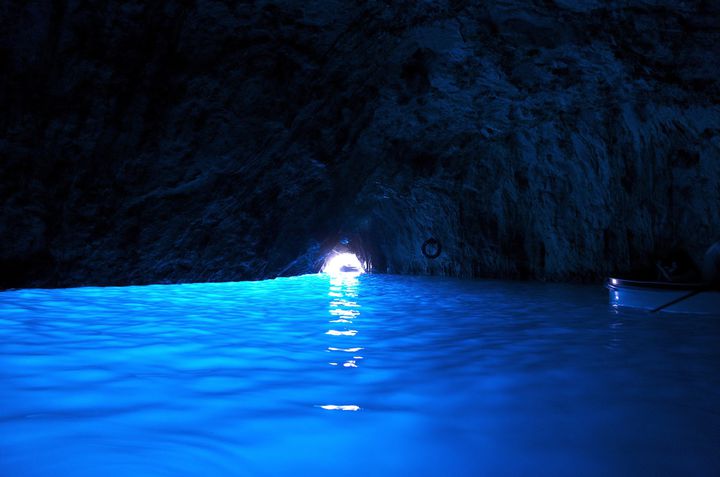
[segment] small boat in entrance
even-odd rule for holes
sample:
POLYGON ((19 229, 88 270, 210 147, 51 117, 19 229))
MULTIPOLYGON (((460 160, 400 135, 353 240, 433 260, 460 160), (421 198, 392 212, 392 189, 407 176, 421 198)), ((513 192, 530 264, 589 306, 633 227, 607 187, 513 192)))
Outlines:
POLYGON ((610 303, 613 307, 642 309, 652 312, 660 311, 678 313, 720 314, 720 289, 705 283, 684 283, 649 281, 641 281, 609 278, 606 285, 609 290, 610 303))

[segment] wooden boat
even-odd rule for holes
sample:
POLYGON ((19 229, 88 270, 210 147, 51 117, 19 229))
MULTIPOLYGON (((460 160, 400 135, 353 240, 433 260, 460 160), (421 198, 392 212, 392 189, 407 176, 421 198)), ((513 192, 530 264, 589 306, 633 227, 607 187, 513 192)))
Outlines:
POLYGON ((713 287, 705 283, 684 283, 628 280, 615 278, 609 278, 606 285, 609 290, 610 303, 613 307, 642 309, 652 312, 661 311, 665 312, 684 313, 720 314, 720 290, 717 286, 713 287))

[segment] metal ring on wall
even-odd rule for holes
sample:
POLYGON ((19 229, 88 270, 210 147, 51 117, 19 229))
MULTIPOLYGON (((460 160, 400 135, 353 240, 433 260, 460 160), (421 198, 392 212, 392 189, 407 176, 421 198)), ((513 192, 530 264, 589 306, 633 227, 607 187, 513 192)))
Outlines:
POLYGON ((426 257, 430 259, 435 259, 440 255, 442 251, 442 247, 440 243, 437 239, 433 238, 429 238, 422 244, 421 248, 422 254, 426 257), (433 247, 435 248, 435 252, 430 252, 428 249, 433 247))

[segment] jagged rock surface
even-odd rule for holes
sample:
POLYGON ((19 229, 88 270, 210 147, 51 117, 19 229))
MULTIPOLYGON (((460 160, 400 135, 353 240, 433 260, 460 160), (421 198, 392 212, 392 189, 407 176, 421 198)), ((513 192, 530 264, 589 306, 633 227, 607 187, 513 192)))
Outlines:
POLYGON ((696 258, 720 235, 720 9, 713 1, 626 0, 613 2, 556 0, 471 2, 457 1, 348 2, 264 1, 238 3, 218 1, 5 2, 0 8, 1 78, 0 286, 44 286, 253 279, 316 271, 323 254, 343 235, 351 236, 380 272, 594 281, 609 273, 630 273, 648 269, 658 257, 679 246, 696 258), (441 241, 444 251, 435 261, 423 257, 419 246, 431 235, 441 241))

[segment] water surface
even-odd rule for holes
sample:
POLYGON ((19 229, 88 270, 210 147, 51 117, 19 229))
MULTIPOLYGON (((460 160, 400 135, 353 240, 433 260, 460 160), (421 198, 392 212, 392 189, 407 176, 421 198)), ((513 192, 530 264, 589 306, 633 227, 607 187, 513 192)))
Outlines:
POLYGON ((626 475, 720 475, 720 317, 621 313, 609 307, 602 287, 370 275, 337 277, 311 275, 260 282, 8 291, 0 294, 0 476, 228 476, 331 475, 335 476, 626 475))

